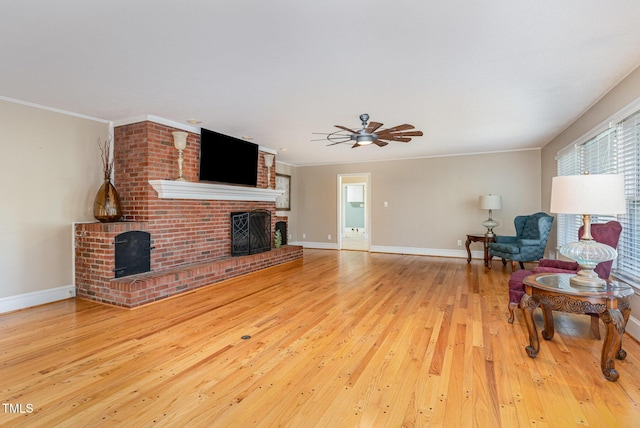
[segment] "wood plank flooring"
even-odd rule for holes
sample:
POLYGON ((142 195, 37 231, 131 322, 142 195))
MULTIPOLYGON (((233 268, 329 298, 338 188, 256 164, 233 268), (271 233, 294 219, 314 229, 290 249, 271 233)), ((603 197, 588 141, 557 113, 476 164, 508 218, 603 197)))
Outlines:
POLYGON ((556 335, 552 341, 542 341, 538 358, 528 358, 523 348, 528 344, 523 316, 518 310, 514 324, 507 324, 507 283, 510 270, 497 263, 491 271, 485 269, 481 260, 452 259, 345 251, 305 250, 304 263, 285 270, 271 269, 214 285, 198 291, 131 311, 81 300, 65 301, 0 316, 0 426, 57 427, 140 426, 241 427, 561 427, 631 427, 640 424, 640 345, 626 335, 623 341, 628 358, 615 364, 621 375, 617 383, 608 382, 599 372, 600 342, 590 337, 588 317, 556 313, 556 335))

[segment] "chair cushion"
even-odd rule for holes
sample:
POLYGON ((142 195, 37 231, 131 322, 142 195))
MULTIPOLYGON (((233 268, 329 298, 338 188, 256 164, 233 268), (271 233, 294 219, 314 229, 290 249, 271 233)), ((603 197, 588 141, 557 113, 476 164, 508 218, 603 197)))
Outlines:
POLYGON ((533 215, 527 218, 524 224, 523 230, 520 236, 521 239, 533 239, 535 240, 540 239, 538 226, 539 218, 533 215))
MULTIPOLYGON (((603 224, 591 224, 591 234, 595 241, 603 243, 617 249, 617 247, 622 228, 620 223, 615 221, 611 221, 603 224)), ((609 278, 613 262, 613 260, 599 263, 594 270, 600 278, 607 279, 609 278)), ((583 228, 581 228, 579 232, 581 237, 583 228)))
POLYGON ((536 267, 533 269, 533 273, 561 273, 572 274, 576 274, 576 270, 558 268, 550 267, 536 267))
POLYGON ((491 250, 493 250, 501 253, 514 254, 519 254, 520 252, 520 247, 517 245, 512 244, 508 244, 492 243, 490 246, 491 250))
POLYGON ((546 259, 544 258, 539 261, 538 267, 544 267, 553 268, 572 271, 574 274, 579 268, 578 262, 573 261, 553 259, 546 259))
POLYGON ((521 299, 524 294, 524 286, 523 281, 526 276, 533 274, 531 270, 521 269, 514 272, 511 276, 509 280, 509 301, 513 303, 518 303, 519 305, 521 299))

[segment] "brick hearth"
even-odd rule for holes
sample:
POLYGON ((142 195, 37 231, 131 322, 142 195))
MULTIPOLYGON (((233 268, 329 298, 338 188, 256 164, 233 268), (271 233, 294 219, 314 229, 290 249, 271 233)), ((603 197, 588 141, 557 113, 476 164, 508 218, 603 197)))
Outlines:
MULTIPOLYGON (((276 222, 284 219, 275 215, 275 203, 260 201, 161 199, 148 181, 153 180, 171 180, 175 178, 177 167, 177 152, 173 146, 172 127, 148 121, 115 127, 114 135, 115 185, 121 198, 124 221, 113 223, 95 223, 77 224, 75 228, 76 253, 75 260, 77 297, 132 308, 218 281, 302 258, 302 247, 284 246, 279 249, 243 257, 231 257, 231 235, 230 212, 264 209, 271 212, 273 235, 276 222), (141 230, 151 233, 151 272, 115 279, 114 238, 119 234, 131 230, 141 230)), ((185 178, 191 182, 198 182, 199 148, 199 134, 189 133, 183 168, 185 178)), ((267 188, 267 171, 262 151, 259 156, 258 175, 258 188, 267 188)), ((275 187, 275 174, 271 174, 271 187, 275 187)))

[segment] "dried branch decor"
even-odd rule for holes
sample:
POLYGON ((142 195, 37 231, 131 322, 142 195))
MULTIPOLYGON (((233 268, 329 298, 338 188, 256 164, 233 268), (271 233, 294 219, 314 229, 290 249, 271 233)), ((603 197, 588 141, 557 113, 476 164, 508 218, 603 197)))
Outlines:
POLYGON ((112 139, 110 135, 107 141, 101 142, 100 136, 98 139, 98 145, 100 149, 101 153, 101 158, 103 166, 104 180, 110 180, 113 172, 114 164, 113 158, 111 156, 111 145, 112 139))

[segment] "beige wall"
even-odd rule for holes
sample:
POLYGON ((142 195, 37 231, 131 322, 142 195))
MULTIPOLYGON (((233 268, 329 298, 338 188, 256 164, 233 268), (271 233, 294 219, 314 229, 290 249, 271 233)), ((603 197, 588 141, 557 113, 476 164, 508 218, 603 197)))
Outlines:
POLYGON ((101 166, 97 141, 98 137, 103 139, 108 136, 108 123, 86 119, 36 108, 0 99, 0 133, 3 141, 0 145, 1 175, 3 193, 0 214, 0 265, 1 278, 0 298, 30 293, 73 284, 72 226, 73 221, 93 221, 92 206, 94 196, 101 183, 101 166))
POLYGON ((466 234, 484 232, 480 223, 488 217, 488 213, 478 208, 478 195, 493 193, 503 195, 503 209, 495 212, 493 217, 502 224, 495 231, 501 234, 514 234, 513 219, 516 215, 537 212, 540 208, 540 150, 525 151, 351 164, 297 167, 293 181, 297 184, 293 202, 296 210, 294 242, 337 243, 337 174, 371 173, 371 237, 373 246, 408 247, 441 250, 461 250, 456 241, 466 239, 466 234), (330 233, 332 240, 326 239, 330 233))

